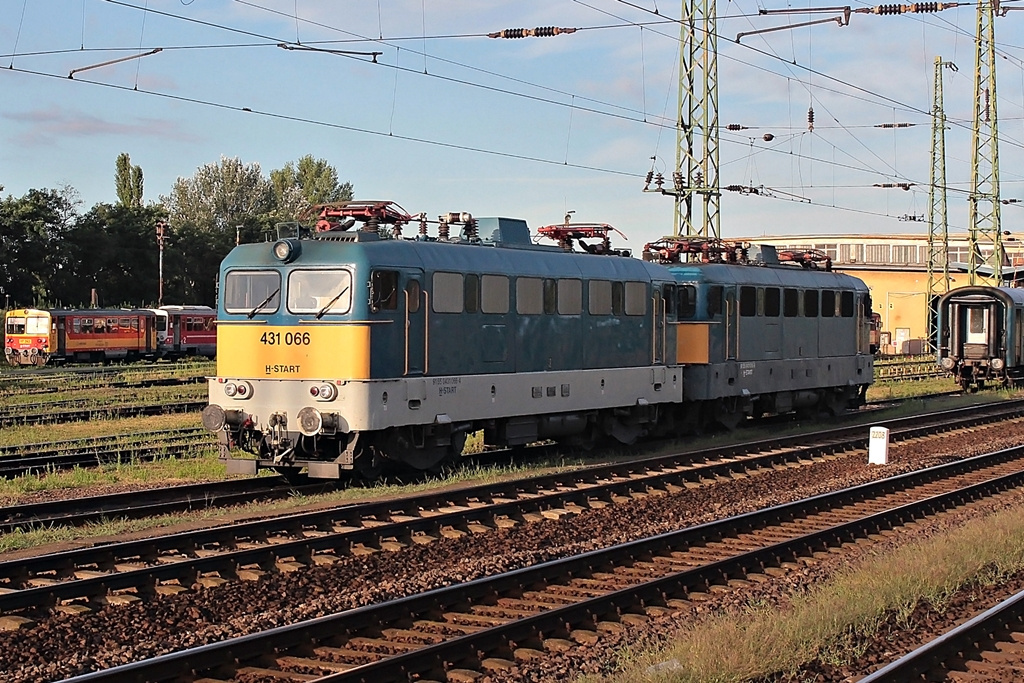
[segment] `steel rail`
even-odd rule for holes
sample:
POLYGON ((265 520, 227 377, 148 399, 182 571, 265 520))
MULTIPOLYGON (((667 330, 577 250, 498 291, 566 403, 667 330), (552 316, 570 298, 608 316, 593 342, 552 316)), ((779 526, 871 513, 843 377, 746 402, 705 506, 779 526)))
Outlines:
POLYGON ((976 616, 957 627, 863 678, 859 679, 859 683, 899 683, 921 679, 926 674, 937 669, 947 670, 942 665, 951 658, 967 652, 975 651, 987 643, 996 641, 1000 632, 1024 632, 1024 591, 1008 599, 976 616))
MULTIPOLYGON (((503 596, 520 596, 529 591, 563 584, 574 577, 586 577, 610 572, 615 566, 631 566, 638 561, 788 524, 794 529, 798 520, 961 474, 1024 458, 1023 446, 898 476, 624 544, 390 601, 71 678, 66 683, 95 683, 99 681, 189 681, 208 673, 220 680, 229 672, 264 666, 267 658, 289 660, 289 651, 296 651, 307 670, 317 663, 306 658, 319 646, 342 648, 349 638, 407 628, 417 620, 433 620, 446 613, 472 614, 473 605, 492 605, 503 596)), ((340 672, 320 678, 326 682, 443 679, 447 670, 458 668, 481 670, 489 658, 505 659, 516 648, 544 642, 545 637, 562 637, 576 630, 593 630, 602 621, 620 622, 626 614, 644 615, 646 607, 665 605, 668 600, 726 585, 729 581, 860 539, 1024 484, 1024 470, 1017 469, 1011 473, 813 531, 689 569, 675 572, 670 566, 662 576, 631 586, 584 598, 524 617, 493 617, 507 623, 470 632, 361 665, 322 660, 320 670, 340 672)))
POLYGON ((197 401, 170 402, 158 404, 84 408, 76 410, 57 412, 52 411, 22 414, 0 414, 0 427, 19 425, 89 421, 95 418, 120 418, 191 412, 198 412, 207 405, 207 401, 197 401))
MULTIPOLYGON (((416 535, 441 536, 445 526, 469 532, 503 523, 515 524, 575 508, 581 511, 594 505, 594 501, 613 502, 616 497, 644 493, 653 488, 671 489, 749 471, 830 456, 833 452, 867 445, 866 427, 862 426, 806 435, 797 435, 729 446, 707 451, 674 454, 532 477, 528 479, 482 485, 285 516, 34 557, 0 563, 0 605, 0 612, 50 605, 62 600, 99 599, 113 591, 133 588, 150 593, 163 581, 191 582, 198 573, 217 572, 229 577, 246 565, 272 566, 278 560, 292 558, 308 561, 316 554, 346 553, 358 545, 380 548, 387 538, 410 544, 416 535), (55 579, 47 585, 29 586, 32 577, 55 579), (113 567, 134 563, 145 566, 115 573, 113 567), (195 558, 196 549, 222 551, 195 558), (761 450, 761 455, 742 457, 743 452, 761 450), (77 570, 89 572, 86 578, 74 577, 77 570), (273 535, 279 542, 266 542, 273 535)), ((964 409, 890 421, 893 439, 911 438, 936 429, 955 429, 954 414, 972 425, 981 421, 1021 415, 1022 403, 980 417, 964 409), (932 426, 913 426, 925 423, 930 418, 932 426)))

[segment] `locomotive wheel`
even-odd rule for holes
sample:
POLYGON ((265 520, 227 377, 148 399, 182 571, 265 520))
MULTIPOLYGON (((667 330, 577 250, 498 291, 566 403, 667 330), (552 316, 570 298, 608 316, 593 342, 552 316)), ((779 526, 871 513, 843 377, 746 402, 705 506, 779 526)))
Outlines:
POLYGON ((380 478, 383 473, 383 467, 384 463, 378 455, 375 449, 371 447, 358 452, 355 457, 353 463, 354 470, 360 478, 366 481, 371 482, 380 478))

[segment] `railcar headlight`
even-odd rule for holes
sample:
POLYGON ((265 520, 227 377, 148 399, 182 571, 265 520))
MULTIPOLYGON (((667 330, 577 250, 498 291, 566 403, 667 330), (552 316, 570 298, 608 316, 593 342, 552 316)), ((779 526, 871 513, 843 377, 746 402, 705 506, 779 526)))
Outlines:
POLYGON ((953 369, 956 363, 954 358, 948 356, 941 359, 940 364, 942 368, 948 371, 953 369))
POLYGON ((995 370, 1001 370, 1005 367, 1005 363, 1003 359, 998 357, 992 359, 991 363, 991 367, 995 370))
POLYGON ((295 260, 301 254, 301 244, 299 240, 293 238, 279 239, 273 246, 273 255, 279 260, 285 263, 289 263, 295 260))
POLYGON ((237 398, 242 400, 250 398, 253 393, 253 387, 250 382, 242 381, 237 382, 229 382, 225 384, 224 389, 225 395, 231 398, 237 398))
POLYGON ((317 393, 315 395, 320 401, 329 401, 334 400, 337 396, 337 389, 333 384, 325 383, 315 387, 317 393))

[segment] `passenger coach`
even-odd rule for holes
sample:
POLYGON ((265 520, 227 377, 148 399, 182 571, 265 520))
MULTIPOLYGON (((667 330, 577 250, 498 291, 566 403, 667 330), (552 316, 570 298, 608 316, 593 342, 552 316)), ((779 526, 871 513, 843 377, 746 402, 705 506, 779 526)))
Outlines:
POLYGON ((1004 385, 1019 384, 1024 378, 1024 289, 982 286, 969 286, 955 289, 942 296, 938 302, 939 347, 937 351, 937 360, 943 369, 950 373, 965 389, 983 388, 988 381, 1004 385))

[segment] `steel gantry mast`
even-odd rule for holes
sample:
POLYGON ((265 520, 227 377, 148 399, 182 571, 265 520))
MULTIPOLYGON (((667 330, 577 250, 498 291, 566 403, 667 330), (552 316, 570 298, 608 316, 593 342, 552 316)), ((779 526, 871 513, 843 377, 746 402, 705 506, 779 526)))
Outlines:
POLYGON ((937 342, 937 330, 936 301, 939 296, 949 291, 948 226, 945 155, 945 137, 946 117, 944 112, 942 67, 956 71, 956 65, 951 62, 943 62, 941 56, 936 56, 934 66, 930 183, 929 196, 928 276, 926 301, 928 328, 927 342, 935 349, 937 342))
POLYGON ((994 22, 997 0, 979 0, 977 12, 974 95, 974 114, 972 134, 972 147, 971 188, 969 198, 969 284, 976 284, 980 277, 989 278, 997 285, 1001 284, 1001 272, 1003 253, 1001 230, 998 161, 998 138, 994 22), (979 266, 990 266, 991 274, 979 274, 979 266))

